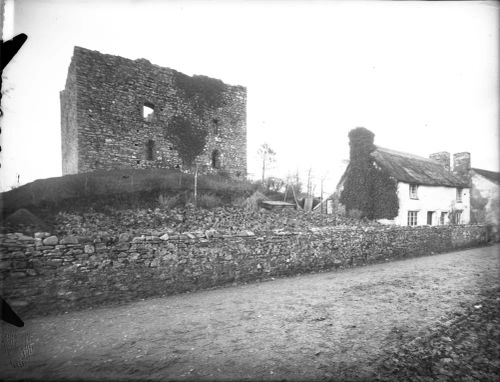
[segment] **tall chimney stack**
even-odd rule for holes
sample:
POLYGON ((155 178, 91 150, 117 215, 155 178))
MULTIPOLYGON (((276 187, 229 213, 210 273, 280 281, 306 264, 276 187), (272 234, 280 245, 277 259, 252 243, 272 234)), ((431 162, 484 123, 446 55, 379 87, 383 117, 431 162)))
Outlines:
POLYGON ((453 172, 460 176, 467 176, 471 167, 471 156, 469 152, 462 152, 460 153, 455 153, 453 156, 453 172))
POLYGON ((450 171, 450 153, 448 152, 443 151, 443 152, 434 153, 429 155, 429 158, 440 163, 447 171, 450 171))
POLYGON ((375 149, 374 140, 374 134, 369 130, 363 127, 357 127, 348 133, 350 149, 350 161, 353 162, 367 160, 370 158, 370 153, 375 149))

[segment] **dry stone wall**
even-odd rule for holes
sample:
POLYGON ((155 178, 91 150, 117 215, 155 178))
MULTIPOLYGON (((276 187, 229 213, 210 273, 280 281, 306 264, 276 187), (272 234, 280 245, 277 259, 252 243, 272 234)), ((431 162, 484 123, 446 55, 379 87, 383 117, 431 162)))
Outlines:
POLYGON ((203 232, 191 232, 131 237, 127 232, 113 237, 54 236, 47 233, 37 233, 32 237, 17 233, 1 234, 0 239, 0 255, 1 295, 24 317, 55 313, 154 296, 178 293, 229 284, 296 274, 349 267, 414 256, 427 255, 459 248, 482 245, 488 242, 487 226, 464 226, 412 227, 322 227, 299 231, 283 230, 257 235, 251 231, 245 230, 229 235, 210 229, 203 232))

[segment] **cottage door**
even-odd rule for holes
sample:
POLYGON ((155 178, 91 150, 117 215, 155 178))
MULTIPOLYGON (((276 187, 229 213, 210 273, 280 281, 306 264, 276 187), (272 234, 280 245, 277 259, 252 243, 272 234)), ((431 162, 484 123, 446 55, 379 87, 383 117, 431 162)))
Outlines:
POLYGON ((427 214, 427 225, 432 225, 434 211, 428 211, 427 214))

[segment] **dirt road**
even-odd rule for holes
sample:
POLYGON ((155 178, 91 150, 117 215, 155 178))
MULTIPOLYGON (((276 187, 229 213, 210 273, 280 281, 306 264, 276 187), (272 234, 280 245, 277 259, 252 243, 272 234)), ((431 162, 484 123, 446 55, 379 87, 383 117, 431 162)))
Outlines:
MULTIPOLYGON (((499 283, 499 245, 388 263, 341 271, 295 277, 254 284, 146 300, 117 307, 91 310, 29 320, 22 332, 32 334, 33 353, 22 368, 12 368, 4 351, 0 350, 0 379, 37 378, 44 380, 69 379, 102 380, 107 379, 210 380, 324 380, 337 377, 342 369, 355 367, 360 377, 370 372, 374 358, 402 333, 417 336, 447 313, 460 310, 460 302, 473 301, 481 290, 499 283)), ((3 330, 14 331, 4 325, 3 330)))

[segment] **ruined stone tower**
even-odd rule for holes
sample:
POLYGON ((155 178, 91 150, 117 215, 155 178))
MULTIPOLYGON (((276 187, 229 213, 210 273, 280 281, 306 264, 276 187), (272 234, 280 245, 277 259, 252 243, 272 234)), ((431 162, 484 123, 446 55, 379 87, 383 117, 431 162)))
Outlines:
MULTIPOLYGON (((226 85, 222 81, 203 76, 188 76, 174 70, 154 65, 144 59, 133 60, 105 54, 75 46, 68 73, 65 89, 60 94, 61 108, 62 160, 63 175, 103 169, 134 168, 180 168, 184 165, 179 149, 179 141, 172 140, 170 132, 176 127, 179 132, 179 120, 184 121, 184 126, 195 126, 203 131, 203 152, 194 160, 204 172, 224 172, 239 178, 246 176, 246 87, 226 85)), ((179 137, 184 140, 181 128, 179 137)), ((180 143, 189 145, 189 141, 180 143)))

